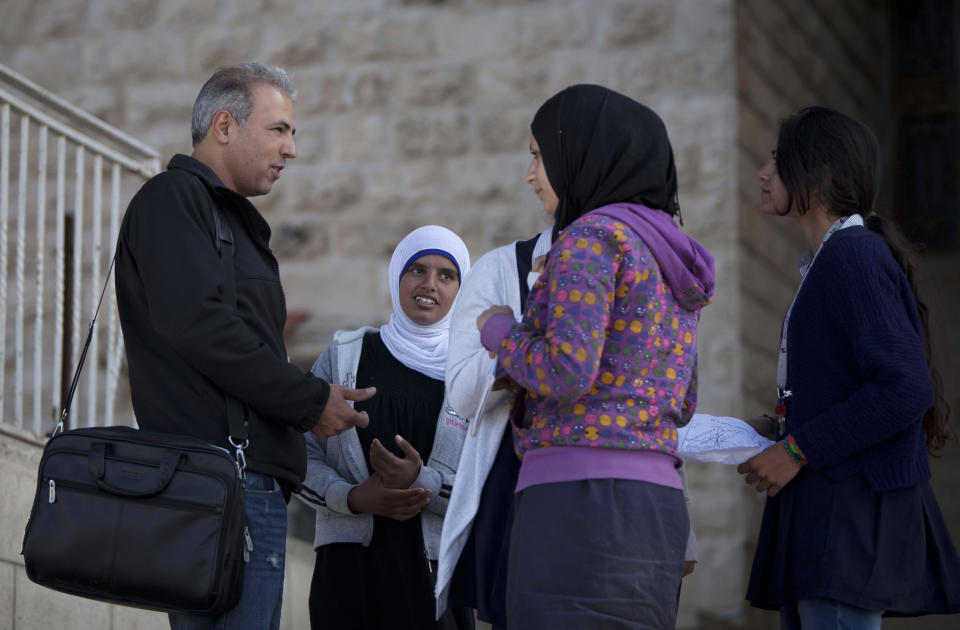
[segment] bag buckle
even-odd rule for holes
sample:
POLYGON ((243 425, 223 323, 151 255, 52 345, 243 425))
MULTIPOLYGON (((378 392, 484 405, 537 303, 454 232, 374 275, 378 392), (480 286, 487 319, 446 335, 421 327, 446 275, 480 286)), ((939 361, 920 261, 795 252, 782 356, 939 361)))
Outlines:
POLYGON ((245 475, 246 463, 244 450, 249 444, 249 440, 245 439, 240 442, 235 441, 232 436, 228 436, 228 440, 231 446, 233 446, 235 450, 235 461, 240 479, 245 481, 245 475))

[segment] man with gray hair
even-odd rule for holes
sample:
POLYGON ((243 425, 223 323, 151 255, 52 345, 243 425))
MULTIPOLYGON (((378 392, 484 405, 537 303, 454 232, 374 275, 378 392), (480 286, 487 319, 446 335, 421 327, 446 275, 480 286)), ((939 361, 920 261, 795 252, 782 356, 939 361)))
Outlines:
POLYGON ((141 429, 198 437, 231 450, 227 414, 242 414, 248 433, 245 478, 249 560, 245 566, 243 591, 238 605, 218 618, 170 614, 171 629, 221 628, 276 629, 279 625, 283 584, 287 515, 285 502, 302 481, 306 465, 303 432, 310 431, 323 438, 369 422, 366 414, 356 412, 349 401, 366 400, 375 392, 334 386, 303 372, 288 362, 282 334, 286 311, 277 262, 269 248, 270 226, 247 198, 269 193, 289 159, 295 158, 293 104, 297 92, 285 70, 254 62, 219 69, 204 85, 195 102, 192 119, 193 156, 174 155, 165 171, 146 182, 130 203, 123 220, 117 245, 116 292, 127 357, 134 411, 141 429), (232 241, 233 259, 221 261, 221 243, 232 241))

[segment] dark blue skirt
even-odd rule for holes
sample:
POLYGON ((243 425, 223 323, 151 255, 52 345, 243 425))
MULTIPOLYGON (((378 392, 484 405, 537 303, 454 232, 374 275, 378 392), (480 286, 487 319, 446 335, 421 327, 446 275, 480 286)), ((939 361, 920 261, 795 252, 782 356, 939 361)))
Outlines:
POLYGON ((612 479, 591 479, 530 486, 517 495, 509 550, 507 588, 507 627, 511 630, 630 630, 675 628, 685 546, 691 529, 682 490, 640 481, 612 479))
POLYGON ((929 482, 908 488, 875 493, 860 474, 839 482, 831 481, 824 473, 806 468, 774 498, 767 499, 746 598, 756 607, 778 610, 784 603, 813 598, 828 599, 870 610, 884 610, 889 616, 960 612, 960 559, 953 544, 929 482))

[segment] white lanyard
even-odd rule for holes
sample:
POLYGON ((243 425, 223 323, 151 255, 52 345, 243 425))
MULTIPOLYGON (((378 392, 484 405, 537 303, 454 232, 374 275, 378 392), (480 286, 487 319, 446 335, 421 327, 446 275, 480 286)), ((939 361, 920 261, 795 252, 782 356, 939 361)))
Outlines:
POLYGON ((829 238, 839 230, 851 227, 864 225, 862 216, 858 214, 854 214, 837 219, 827 231, 815 253, 808 249, 796 262, 801 274, 801 281, 794 296, 783 322, 782 326, 777 368, 777 406, 776 415, 782 419, 785 414, 785 408, 784 399, 793 393, 785 389, 787 380, 787 347, 788 327, 791 313, 804 281, 813 265, 817 256, 829 238))

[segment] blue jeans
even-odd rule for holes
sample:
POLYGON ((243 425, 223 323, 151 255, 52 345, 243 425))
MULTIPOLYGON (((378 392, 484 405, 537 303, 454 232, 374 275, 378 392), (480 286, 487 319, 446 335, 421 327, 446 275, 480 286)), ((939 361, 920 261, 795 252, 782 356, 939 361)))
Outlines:
POLYGON ((238 605, 218 617, 196 615, 170 614, 169 618, 171 630, 278 630, 280 622, 284 577, 287 518, 287 507, 278 484, 272 477, 248 471, 245 482, 245 494, 247 522, 254 548, 245 566, 243 590, 238 605))
POLYGON ((848 630, 879 630, 881 626, 882 611, 871 611, 830 600, 822 599, 806 599, 783 606, 780 612, 781 630, 818 630, 825 629, 848 630))

